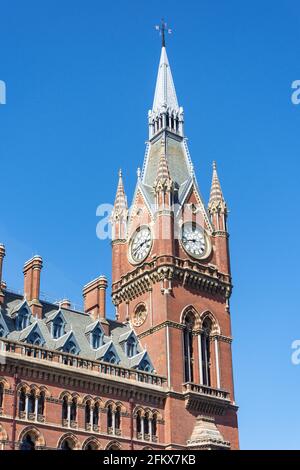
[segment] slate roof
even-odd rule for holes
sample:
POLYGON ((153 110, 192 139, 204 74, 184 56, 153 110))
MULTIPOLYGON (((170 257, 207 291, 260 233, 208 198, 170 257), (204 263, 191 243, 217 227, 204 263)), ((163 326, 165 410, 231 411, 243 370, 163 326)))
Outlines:
MULTIPOLYGON (((16 330, 15 322, 15 318, 19 309, 28 305, 21 295, 12 293, 6 292, 4 305, 1 308, 1 314, 8 331, 6 338, 15 341, 22 342, 26 342, 31 332, 37 325, 43 337, 44 343, 43 348, 58 350, 63 347, 69 337, 73 334, 80 350, 77 356, 92 360, 97 360, 101 359, 112 344, 120 360, 119 365, 128 368, 134 367, 132 358, 127 357, 125 350, 124 339, 134 333, 130 324, 124 324, 113 320, 107 319, 110 330, 110 336, 103 335, 103 343, 100 348, 96 349, 92 348, 89 335, 97 323, 90 315, 74 310, 61 308, 57 305, 41 301, 43 308, 43 318, 39 319, 31 315, 30 320, 30 325, 21 331, 16 330), (58 339, 53 339, 51 332, 51 323, 57 315, 60 310, 65 321, 64 334, 58 339)), ((137 357, 145 351, 137 339, 137 357)))

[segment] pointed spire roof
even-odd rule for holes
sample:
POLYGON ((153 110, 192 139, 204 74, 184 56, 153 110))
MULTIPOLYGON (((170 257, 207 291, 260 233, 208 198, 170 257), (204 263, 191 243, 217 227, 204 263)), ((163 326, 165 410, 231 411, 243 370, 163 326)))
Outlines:
POLYGON ((122 171, 120 168, 119 173, 119 179, 118 184, 115 201, 114 204, 114 210, 119 213, 123 211, 123 210, 127 210, 127 199, 125 193, 122 175, 122 171))
POLYGON ((217 172, 216 163, 214 160, 213 165, 213 171, 211 188, 210 195, 209 203, 209 207, 211 207, 219 203, 226 204, 224 198, 222 191, 221 186, 217 172))
POLYGON ((160 61, 159 65, 157 78, 154 98, 152 110, 154 112, 158 112, 162 110, 162 108, 169 108, 173 110, 178 110, 179 108, 174 84, 170 66, 169 63, 165 46, 162 46, 160 61))

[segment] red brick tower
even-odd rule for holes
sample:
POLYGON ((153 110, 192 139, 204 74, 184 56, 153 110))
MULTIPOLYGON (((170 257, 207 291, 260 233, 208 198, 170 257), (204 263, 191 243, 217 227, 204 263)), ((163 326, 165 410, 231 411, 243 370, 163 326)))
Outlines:
POLYGON ((113 238, 112 247, 113 257, 112 296, 120 322, 130 322, 150 355, 157 373, 167 377, 168 389, 165 405, 165 438, 166 448, 180 448, 188 446, 199 449, 218 448, 238 448, 237 408, 234 399, 231 346, 231 325, 229 303, 232 286, 231 282, 227 224, 227 209, 214 163, 210 199, 207 209, 202 199, 190 157, 184 132, 183 108, 179 107, 166 49, 163 43, 152 110, 149 113, 149 134, 143 170, 138 172, 137 183, 132 205, 128 212, 121 173, 112 218, 113 238))

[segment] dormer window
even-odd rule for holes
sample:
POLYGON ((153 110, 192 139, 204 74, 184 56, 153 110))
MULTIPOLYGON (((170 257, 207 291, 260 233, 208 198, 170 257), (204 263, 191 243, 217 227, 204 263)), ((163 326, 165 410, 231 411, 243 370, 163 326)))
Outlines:
POLYGON ((53 320, 52 329, 52 335, 54 339, 57 339, 61 337, 64 333, 64 323, 61 317, 57 317, 53 320))
POLYGON ((116 355, 113 351, 109 351, 105 356, 104 361, 107 362, 112 363, 110 364, 115 364, 117 363, 117 359, 116 355))
POLYGON ((16 329, 19 331, 24 329, 28 327, 30 323, 30 314, 29 312, 25 307, 18 312, 16 319, 16 329))
POLYGON ((53 339, 58 339, 65 334, 65 324, 66 323, 61 313, 58 313, 51 323, 51 332, 53 339))
POLYGON ((34 345, 39 346, 42 344, 42 340, 39 334, 40 333, 35 332, 30 336, 29 341, 30 343, 34 345))
POLYGON ((93 349, 97 349, 102 345, 103 341, 103 334, 100 328, 98 327, 97 326, 91 334, 91 345, 93 349))
POLYGON ((144 359, 140 364, 138 368, 139 368, 139 370, 151 373, 152 372, 152 368, 150 364, 147 359, 144 359))
POLYGON ((64 352, 68 352, 67 353, 76 355, 78 353, 78 349, 76 345, 73 341, 68 341, 64 347, 64 352))
POLYGON ((137 344, 133 336, 132 336, 127 340, 126 345, 126 353, 128 357, 133 357, 137 352, 137 344))

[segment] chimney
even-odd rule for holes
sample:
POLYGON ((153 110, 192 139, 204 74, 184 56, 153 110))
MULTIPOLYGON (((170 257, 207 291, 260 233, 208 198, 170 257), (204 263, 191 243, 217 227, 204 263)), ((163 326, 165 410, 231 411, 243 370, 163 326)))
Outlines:
POLYGON ((31 307, 33 314, 38 316, 38 318, 42 318, 42 306, 39 300, 40 292, 40 276, 43 263, 42 262, 42 258, 39 256, 35 256, 26 262, 23 269, 24 277, 24 295, 26 299, 31 307))
POLYGON ((87 284, 83 287, 84 309, 85 313, 89 313, 95 320, 98 319, 104 324, 109 324, 106 320, 106 291, 108 284, 107 280, 105 276, 101 276, 87 284))
POLYGON ((0 244, 0 303, 1 305, 4 301, 4 294, 3 290, 4 286, 4 282, 2 280, 3 258, 4 260, 5 254, 5 246, 2 244, 0 244))
POLYGON ((67 299, 63 299, 63 300, 59 302, 59 306, 64 309, 70 309, 71 307, 71 301, 67 299))

